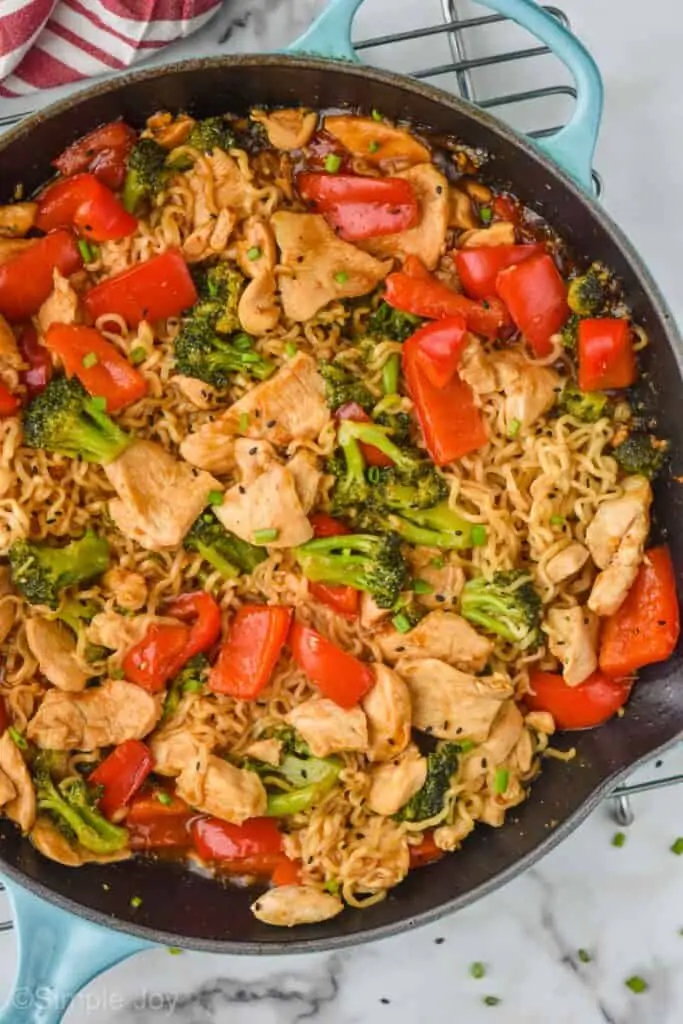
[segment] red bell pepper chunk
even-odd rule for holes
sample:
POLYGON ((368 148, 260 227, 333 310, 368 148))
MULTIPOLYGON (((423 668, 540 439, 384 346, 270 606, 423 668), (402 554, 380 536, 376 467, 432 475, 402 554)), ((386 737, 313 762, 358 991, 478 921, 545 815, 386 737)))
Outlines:
POLYGON ((350 708, 356 705, 374 684, 374 676, 369 666, 343 650, 311 628, 295 621, 292 626, 290 637, 290 646, 294 660, 298 666, 319 688, 325 696, 344 708, 350 708))
POLYGON ((519 202, 513 197, 508 194, 501 193, 494 198, 492 205, 493 219, 500 221, 508 221, 516 225, 519 221, 521 216, 521 210, 519 202))
POLYGON ((523 262, 531 257, 545 253, 545 246, 541 243, 534 244, 487 246, 459 250, 455 252, 455 263, 459 278, 465 292, 473 298, 484 299, 496 293, 497 276, 500 271, 523 262))
POLYGON ((477 301, 454 291, 442 282, 423 271, 421 275, 417 273, 417 266, 413 263, 410 272, 402 271, 390 274, 386 279, 385 301, 396 309, 430 319, 442 319, 459 315, 464 317, 469 330, 489 338, 496 338, 510 322, 503 303, 495 297, 490 297, 484 302, 477 301))
POLYGON ((14 395, 4 383, 0 382, 0 419, 14 415, 20 407, 20 401, 18 397, 14 395))
POLYGON ((314 536, 317 538, 343 535, 351 533, 350 528, 340 521, 325 513, 316 513, 309 516, 309 521, 314 532, 314 536))
POLYGON ((462 353, 470 341, 464 317, 458 315, 429 323, 418 329, 412 337, 412 342, 416 349, 416 357, 422 372, 434 387, 442 389, 448 385, 456 374, 462 353))
POLYGON ((38 211, 35 224, 37 228, 46 232, 74 225, 83 236, 95 242, 124 239, 136 231, 138 224, 137 219, 127 212, 111 190, 92 174, 82 173, 57 181, 38 197, 38 211))
POLYGON ((550 255, 545 253, 532 257, 499 272, 496 283, 497 293, 504 302, 515 324, 535 354, 541 358, 552 351, 551 336, 560 330, 570 313, 567 301, 567 287, 550 255))
POLYGON ((397 233, 415 226, 419 218, 419 208, 417 198, 409 181, 399 178, 378 178, 355 175, 308 172, 297 175, 297 187, 304 201, 317 212, 323 215, 341 238, 350 241, 397 233))
POLYGON ((444 388, 438 388, 429 380, 420 363, 415 334, 403 346, 403 370, 409 393, 412 399, 428 452, 435 463, 442 466, 480 448, 488 442, 486 426, 481 412, 475 403, 472 389, 456 375, 444 388))
POLYGON ((348 585, 330 585, 309 580, 308 587, 310 595, 325 604, 339 614, 348 618, 354 618, 358 615, 360 598, 359 591, 348 585))
POLYGON ((26 389, 29 400, 42 392, 50 381, 53 372, 52 361, 48 351, 39 341, 35 327, 30 323, 22 326, 19 332, 17 342, 23 361, 28 364, 29 369, 20 372, 20 381, 26 389))
POLYGON ((76 375, 91 395, 105 398, 107 411, 114 412, 145 396, 148 390, 147 382, 141 373, 133 367, 121 352, 95 329, 82 325, 52 323, 45 336, 45 346, 61 358, 68 376, 76 375))
POLYGON ((567 685, 562 676, 556 673, 539 671, 532 674, 530 681, 531 691, 523 697, 530 710, 547 711, 551 713, 558 728, 564 730, 591 728, 603 723, 613 716, 626 702, 630 693, 632 680, 611 679, 598 670, 581 684, 573 687, 567 685))
POLYGON ((579 387, 585 391, 590 391, 630 387, 635 381, 637 376, 636 359, 632 342, 630 325, 627 320, 616 318, 582 319, 578 326, 578 358, 579 362, 578 377, 579 387))
POLYGON ((142 263, 133 266, 103 281, 85 294, 84 305, 87 315, 94 321, 106 314, 116 314, 124 318, 130 327, 137 326, 142 320, 153 321, 177 315, 194 304, 198 298, 196 289, 184 258, 178 250, 171 249, 142 263))
POLYGON ((602 623, 599 660, 601 670, 609 676, 618 677, 626 676, 647 665, 663 661, 670 657, 676 649, 680 632, 679 611, 674 570, 669 548, 664 545, 648 550, 635 581, 620 608, 602 623))
POLYGON ((425 866, 440 859, 445 855, 445 851, 436 846, 433 834, 433 830, 425 833, 422 840, 418 845, 409 845, 409 856, 411 869, 425 866))
POLYGON ((69 231, 59 230, 39 239, 30 247, 0 266, 0 313, 13 323, 29 320, 38 310, 51 293, 53 286, 53 270, 57 269, 63 276, 68 277, 82 267, 83 261, 74 237, 69 231))
POLYGON ((291 860, 283 854, 280 860, 273 871, 271 876, 271 880, 274 886, 296 885, 300 883, 301 879, 301 862, 291 860))
POLYGON ((97 786, 103 786, 103 792, 99 800, 99 807, 105 817, 111 819, 125 808, 139 789, 153 768, 153 761, 150 751, 142 741, 133 739, 126 741, 114 749, 89 776, 89 782, 97 786))
MULTIPOLYGON (((389 456, 373 445, 363 442, 359 442, 359 446, 364 459, 368 466, 388 467, 394 465, 393 461, 389 456)), ((371 422, 371 418, 357 402, 350 402, 340 407, 335 413, 335 418, 339 421, 347 420, 357 422, 371 422)))
POLYGON ((264 866, 268 863, 265 858, 272 858, 271 863, 273 867, 279 862, 282 851, 282 836, 273 818, 249 818, 239 826, 215 817, 202 817, 193 822, 191 830, 193 842, 200 857, 207 861, 224 861, 235 862, 249 858, 264 858, 264 866))
POLYGON ((180 595, 169 604, 166 610, 169 615, 190 624, 188 640, 184 654, 183 664, 189 659, 211 647, 219 638, 221 630, 220 608, 214 598, 203 590, 180 595))
POLYGON ((179 797, 164 790, 141 792, 133 799, 125 819, 125 825, 129 834, 129 844, 132 850, 148 851, 158 849, 185 849, 191 847, 190 823, 197 818, 197 814, 179 797), (164 803, 159 798, 160 792, 164 797, 164 803))
POLYGON ((51 164, 65 177, 86 171, 90 171, 101 181, 111 189, 120 189, 125 177, 127 158, 137 138, 135 130, 119 119, 101 126, 71 144, 51 164))
POLYGON ((255 699, 268 683, 288 636, 293 609, 281 606, 246 605, 239 608, 231 624, 227 638, 223 644, 218 659, 209 675, 209 687, 213 692, 228 694, 238 699, 249 700, 255 699))

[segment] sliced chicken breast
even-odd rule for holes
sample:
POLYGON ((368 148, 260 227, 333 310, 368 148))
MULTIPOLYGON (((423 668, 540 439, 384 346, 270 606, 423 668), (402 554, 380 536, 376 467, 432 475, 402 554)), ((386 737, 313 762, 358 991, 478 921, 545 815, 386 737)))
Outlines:
POLYGON ((367 754, 369 761, 385 761, 393 759, 405 749, 410 742, 411 728, 411 705, 410 694, 407 684, 397 673, 380 663, 376 663, 372 667, 375 677, 375 684, 362 700, 361 704, 366 716, 369 735, 369 745, 367 754))
POLYGON ((343 909, 343 903, 338 897, 310 886, 298 885, 276 886, 264 892, 251 906, 252 912, 257 919, 269 925, 284 927, 292 927, 297 925, 318 923, 336 917, 343 909))
POLYGON ((43 749, 57 749, 93 750, 98 747, 114 746, 130 739, 142 739, 154 728, 161 714, 162 703, 160 697, 154 697, 137 685, 121 680, 107 680, 99 686, 87 689, 80 693, 68 693, 55 689, 47 692, 37 712, 29 722, 26 736, 43 749))
POLYGON ((493 641, 481 635, 464 619, 455 613, 436 610, 429 613, 408 633, 400 633, 392 628, 376 636, 383 657, 392 664, 402 658, 417 658, 424 657, 437 659, 465 670, 481 671, 487 663, 493 649, 493 641))
POLYGON ((613 615, 622 604, 635 579, 642 560, 650 525, 650 508, 652 501, 652 492, 649 482, 642 476, 629 476, 622 482, 623 492, 621 497, 609 499, 601 503, 586 532, 586 541, 594 561, 601 570, 594 582, 588 602, 588 608, 600 616, 613 615))
POLYGON ((287 714, 286 720, 302 737, 316 757, 325 757, 330 754, 343 751, 366 751, 368 747, 368 724, 365 713, 358 707, 346 710, 327 698, 312 698, 296 706, 287 714))
POLYGON ((249 486, 237 485, 225 493, 222 505, 213 505, 213 512, 225 528, 244 540, 255 545, 276 548, 289 548, 303 543, 313 537, 313 531, 300 500, 293 476, 289 470, 277 463, 267 469, 249 486), (269 531, 266 539, 261 535, 261 531, 269 531))
POLYGON ((588 608, 576 606, 571 608, 551 608, 547 611, 546 620, 550 652, 559 659, 563 666, 563 677, 568 686, 576 686, 585 681, 596 669, 598 665, 597 647, 599 626, 598 617, 588 608))
POLYGON ((90 676, 83 671, 76 656, 76 640, 72 632, 60 622, 48 620, 36 615, 26 621, 26 636, 29 647, 38 662, 39 670, 52 685, 64 691, 75 692, 83 690, 90 676))
POLYGON ((401 755, 392 760, 374 767, 371 772, 371 784, 367 799, 368 806, 374 813, 389 816, 397 813, 423 786, 427 775, 427 758, 421 755, 417 747, 411 744, 401 755))

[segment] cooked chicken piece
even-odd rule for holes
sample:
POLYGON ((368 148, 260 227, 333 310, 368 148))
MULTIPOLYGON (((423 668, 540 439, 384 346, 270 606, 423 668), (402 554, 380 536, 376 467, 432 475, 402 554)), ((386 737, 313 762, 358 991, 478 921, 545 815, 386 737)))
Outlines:
POLYGON ((318 113, 303 108, 289 108, 273 111, 251 111, 250 118, 264 126, 270 145, 277 150, 289 151, 301 149, 309 143, 315 131, 318 120, 318 113))
POLYGON ((161 714, 162 702, 137 685, 121 680, 106 680, 102 685, 74 694, 54 689, 47 692, 37 712, 28 724, 27 737, 43 749, 59 749, 92 750, 98 747, 114 746, 130 739, 142 739, 154 728, 161 714))
POLYGON ((360 599, 360 609, 359 620, 362 628, 368 630, 373 630, 384 622, 392 613, 391 609, 384 609, 379 607, 372 596, 367 592, 361 592, 360 599))
POLYGON ((364 295, 372 291, 390 270, 392 264, 376 260, 356 246, 341 240, 321 215, 280 211, 271 217, 281 255, 280 263, 287 273, 280 274, 279 285, 285 315, 291 320, 302 322, 312 318, 321 309, 333 301, 364 295))
POLYGON ((29 835, 32 845, 42 854, 51 860, 68 867, 79 867, 88 863, 111 863, 129 859, 132 855, 131 850, 127 847, 110 854, 96 854, 77 843, 72 844, 46 815, 39 815, 29 835))
POLYGON ((8 776, 0 768, 0 807, 4 807, 9 802, 15 798, 17 794, 16 788, 8 776))
POLYGON ((582 569, 589 557, 589 552, 584 545, 576 541, 571 541, 568 545, 546 562, 544 568, 545 573, 550 581, 555 584, 559 583, 577 573, 582 569))
POLYGON ((219 418, 204 424, 196 431, 187 435, 180 444, 180 455, 190 464, 211 473, 226 474, 233 472, 235 464, 234 452, 235 438, 235 431, 233 422, 227 423, 219 418))
POLYGON ((368 807, 375 813, 387 816, 395 814, 419 791, 425 782, 427 771, 427 759, 421 755, 417 747, 412 744, 401 755, 386 763, 378 765, 372 769, 370 789, 367 798, 368 807))
POLYGON ((236 244, 236 258, 241 270, 246 277, 254 279, 260 276, 265 272, 274 270, 277 260, 277 251, 274 234, 268 222, 258 216, 252 216, 242 223, 243 238, 236 244))
POLYGON ((541 711, 528 712, 525 718, 525 725, 534 731, 549 736, 554 734, 555 730, 555 725, 553 717, 549 712, 541 711))
POLYGON ((491 727, 489 737, 467 757, 463 769, 465 779, 470 780, 504 763, 515 748, 524 730, 524 721, 521 713, 513 700, 506 700, 500 707, 491 727))
POLYGON ((509 762, 512 769, 525 774, 530 771, 533 763, 534 753, 534 743, 530 729, 524 728, 519 737, 514 749, 509 757, 509 762))
POLYGON ((185 142, 195 123, 195 119, 184 113, 180 113, 174 116, 169 112, 161 111, 147 119, 146 126, 151 133, 155 141, 164 148, 171 150, 181 145, 185 142))
POLYGON ((247 819, 265 814, 267 801, 266 791, 258 775, 252 771, 238 768, 222 758, 210 754, 205 770, 198 771, 194 762, 187 765, 178 777, 175 790, 180 797, 199 810, 234 824, 240 824, 247 819))
POLYGON ((216 400, 216 392, 212 387, 203 381, 195 378, 178 374, 172 377, 172 382, 189 402, 197 408, 201 410, 206 410, 210 409, 216 400))
POLYGON ((420 218, 417 226, 395 234, 380 236, 357 243, 361 247, 379 258, 392 256, 404 258, 410 255, 417 256, 428 269, 433 270, 444 251, 450 213, 447 178, 431 163, 424 163, 394 175, 410 182, 418 199, 420 218))
POLYGON ((470 197, 466 192, 452 186, 449 189, 449 226, 458 228, 464 230, 471 230, 477 228, 478 224, 478 220, 475 216, 472 202, 470 197))
POLYGON ((346 149, 367 163, 383 164, 389 161, 399 161, 403 164, 423 164, 430 161, 430 152, 413 134, 404 129, 395 127, 383 121, 352 115, 330 115, 325 118, 323 128, 340 141, 346 149))
POLYGON ((13 587, 11 568, 7 565, 0 565, 0 598, 14 593, 14 585, 13 587))
POLYGON ((378 635, 377 640, 384 658, 392 664, 401 658, 419 658, 426 657, 442 661, 465 670, 480 671, 484 668, 493 649, 493 642, 480 634, 464 619, 455 613, 436 610, 425 615, 416 626, 407 633, 400 633, 392 628, 378 635))
POLYGON ((207 745, 195 737, 189 728, 170 728, 164 727, 154 733, 148 742, 154 761, 154 771, 165 776, 174 776, 180 774, 191 764, 199 771, 206 771, 210 751, 207 745))
POLYGON ((433 588, 431 593, 416 595, 419 603, 431 610, 437 610, 454 604, 465 583, 465 575, 462 567, 449 563, 440 566, 428 563, 419 569, 419 578, 427 582, 433 588))
POLYGON ((249 543, 274 548, 294 547, 310 539, 313 535, 313 530, 302 506, 292 474, 283 466, 277 464, 268 468, 252 483, 247 486, 237 484, 225 493, 222 505, 213 505, 213 512, 225 528, 249 543), (278 532, 270 539, 259 539, 259 531, 273 530, 278 532))
POLYGON ((51 293, 41 306, 37 314, 40 333, 45 334, 52 323, 73 324, 77 318, 79 301, 78 296, 66 278, 55 268, 53 272, 53 289, 51 293))
POLYGON ((17 618, 17 604, 11 599, 7 600, 0 600, 0 644, 3 643, 11 631, 17 618))
POLYGON ((393 758, 404 750, 410 741, 411 729, 411 703, 409 690, 404 680, 396 673, 381 663, 375 663, 373 667, 375 678, 375 684, 362 700, 361 704, 367 718, 369 741, 367 756, 370 761, 386 761, 393 758))
POLYGON ((239 437, 234 442, 234 463, 242 485, 249 486, 268 468, 279 463, 278 457, 272 445, 267 441, 243 437, 239 437))
POLYGON ((550 652, 559 659, 563 666, 563 679, 568 686, 577 686, 589 677, 595 670, 598 664, 597 647, 599 624, 597 616, 587 608, 577 606, 570 608, 550 608, 547 613, 546 620, 550 652))
POLYGON ((652 492, 649 482, 642 476, 629 476, 622 482, 623 496, 609 499, 600 505, 586 532, 586 542, 595 563, 601 570, 594 583, 588 602, 588 607, 601 617, 614 614, 621 605, 636 577, 643 555, 650 524, 650 506, 652 502, 652 492))
POLYGON ((178 547, 187 531, 206 505, 209 491, 222 489, 222 485, 212 476, 205 472, 198 472, 183 461, 175 458, 159 444, 145 440, 136 440, 116 459, 105 466, 104 470, 119 497, 109 502, 109 512, 120 530, 143 547, 153 550, 178 547))
POLYGON ((52 685, 66 692, 78 692, 85 688, 89 675, 82 670, 76 655, 76 640, 72 632, 62 623, 45 619, 39 616, 28 618, 25 625, 27 642, 32 653, 37 660, 40 671, 52 685))
POLYGON ((434 658, 404 658, 397 663, 396 670, 407 682, 411 694, 413 727, 442 739, 461 740, 466 738, 478 742, 485 740, 503 701, 513 695, 513 686, 500 675, 477 678, 434 658))
POLYGON ((278 766, 282 759, 282 742, 274 738, 267 738, 252 742, 245 750, 245 755, 274 766, 278 766))
POLYGON ((492 827, 500 827, 504 825, 507 811, 522 802, 526 799, 526 792, 517 776, 511 775, 504 795, 487 795, 482 802, 480 821, 492 827))
POLYGON ((37 202, 18 202, 0 206, 0 237, 23 238, 33 226, 37 215, 38 206, 37 202))
POLYGON ((0 314, 0 369, 20 369, 24 364, 13 330, 5 318, 0 314))
POLYGON ((257 919, 269 925, 285 927, 292 927, 297 925, 318 923, 336 917, 343 909, 343 904, 340 898, 329 893, 323 892, 311 886, 299 885, 285 885, 266 890, 251 906, 252 912, 257 919))
POLYGON ((504 412, 508 431, 514 423, 518 423, 524 428, 529 426, 552 407, 561 388, 561 379, 555 371, 548 367, 533 364, 520 352, 505 351, 497 354, 493 362, 499 385, 505 395, 504 412))
POLYGON ((493 361, 487 354, 478 339, 473 339, 463 352, 458 369, 459 375, 472 389, 476 396, 481 396, 493 393, 498 389, 498 382, 493 361))
POLYGON ((366 751, 368 747, 368 723, 364 712, 358 707, 346 710, 327 698, 312 698, 292 708, 285 719, 302 737, 314 755, 320 758, 339 751, 366 751))
POLYGON ((317 369, 315 360, 303 353, 298 354, 266 381, 252 388, 215 421, 204 425, 181 444, 181 455, 196 465, 204 465, 214 448, 213 457, 217 461, 225 454, 226 473, 234 466, 234 434, 243 433, 250 438, 263 438, 280 447, 285 447, 294 440, 311 440, 317 438, 331 417, 325 399, 324 382, 317 369), (242 416, 248 421, 246 430, 239 429, 242 416))
POLYGON ((37 238, 25 239, 0 238, 0 266, 6 263, 23 252, 35 245, 38 239, 37 238))
POLYGON ((302 508, 306 514, 310 512, 315 503, 319 486, 324 474, 319 467, 319 460, 313 453, 305 449, 299 449, 287 463, 286 467, 292 475, 302 508))
MULTIPOLYGON (((11 737, 9 731, 5 730, 0 739, 0 770, 8 779, 17 794, 5 804, 4 809, 5 813, 10 819, 18 824, 24 833, 28 832, 35 821, 36 809, 36 802, 34 788, 27 766, 21 753, 11 737)), ((58 691, 50 691, 53 693, 61 695, 58 691)), ((9 787, 5 786, 6 792, 9 787)))
POLYGON ((115 567, 106 572, 102 580, 105 587, 114 594, 118 606, 129 611, 136 611, 143 607, 147 600, 147 586, 145 578, 142 574, 127 569, 115 567))
POLYGON ((245 289, 240 298, 238 306, 238 317, 244 330, 252 335, 259 336, 274 329, 278 323, 281 311, 277 299, 277 284, 274 274, 270 271, 266 271, 252 280, 245 289))
POLYGON ((87 626, 86 637, 89 642, 95 645, 105 647, 112 651, 125 652, 139 642, 146 633, 154 617, 128 616, 111 611, 107 611, 96 614, 87 626))
POLYGON ((515 228, 511 222, 503 221, 498 221, 486 228, 479 228, 465 232, 458 240, 458 248, 469 248, 492 247, 503 245, 513 245, 515 241, 515 228))
POLYGON ((471 818, 462 818, 451 825, 438 826, 434 831, 433 836, 435 844, 439 849, 449 852, 455 851, 473 830, 475 826, 475 821, 471 818))

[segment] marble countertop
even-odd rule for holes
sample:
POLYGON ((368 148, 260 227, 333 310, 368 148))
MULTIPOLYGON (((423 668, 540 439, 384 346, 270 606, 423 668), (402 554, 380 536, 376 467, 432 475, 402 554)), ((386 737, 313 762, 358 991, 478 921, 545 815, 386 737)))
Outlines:
MULTIPOLYGON (((572 836, 533 869, 474 906, 414 933, 338 953, 285 958, 243 958, 158 950, 138 955, 94 981, 78 996, 64 1018, 67 1024, 294 1024, 304 1021, 344 1024, 441 1022, 533 1024, 678 1024, 683 1018, 683 860, 669 849, 683 830, 683 789, 668 788, 633 798, 635 820, 622 847, 612 845, 617 826, 611 801, 604 804, 572 836), (624 982, 634 976, 644 979, 647 990, 634 994, 624 982), (474 961, 484 963, 485 977, 473 979, 469 968, 474 961)), ((644 255, 679 320, 683 324, 683 292, 678 287, 680 230, 683 211, 680 98, 683 91, 679 0, 652 0, 646 30, 639 0, 609 0, 563 0, 562 6, 600 64, 606 87, 606 111, 595 165, 605 181, 604 204, 644 255)), ((273 50, 296 38, 323 5, 323 0, 228 0, 216 18, 198 35, 163 52, 157 62, 202 54, 273 50)), ((356 19, 356 37, 364 39, 440 21, 442 0, 367 0, 356 19)), ((483 97, 564 79, 552 57, 490 69, 475 79, 483 97)), ((439 37, 391 48, 367 50, 369 61, 406 72, 449 60, 447 41, 439 37)), ((0 933, 0 999, 9 991, 16 956, 12 932, 0 933)), ((683 746, 637 773, 642 780, 683 772, 683 746)), ((507 41, 497 28, 469 34, 468 54, 493 52, 507 41)), ((506 113, 519 127, 536 127, 562 116, 561 99, 537 108, 538 125, 525 123, 526 112, 510 109, 506 113)), ((35 96, 1 104, 0 116, 37 105, 35 96)), ((456 0, 461 11, 472 11, 469 0, 456 0)), ((454 87, 448 75, 439 84, 454 87)))

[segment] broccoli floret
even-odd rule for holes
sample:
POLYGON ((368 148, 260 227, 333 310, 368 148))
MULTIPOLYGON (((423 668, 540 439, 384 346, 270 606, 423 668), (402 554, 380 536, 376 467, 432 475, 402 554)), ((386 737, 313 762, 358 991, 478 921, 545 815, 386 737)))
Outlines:
POLYGON ((33 604, 44 604, 56 609, 59 604, 61 591, 68 586, 94 579, 108 569, 110 561, 109 543, 90 531, 80 538, 60 548, 25 539, 17 541, 11 546, 8 553, 13 583, 26 599, 33 604))
POLYGON ((425 616, 428 610, 416 600, 415 594, 407 594, 400 597, 393 610, 396 614, 392 617, 392 623, 397 630, 403 633, 410 632, 425 616))
POLYGON ((49 762, 38 755, 34 764, 34 777, 38 809, 48 813, 63 832, 86 849, 96 854, 110 854, 127 847, 128 833, 126 829, 112 824, 103 817, 96 808, 97 790, 88 786, 84 779, 67 778, 56 786, 50 773, 49 762))
POLYGON ((151 200, 163 189, 171 169, 167 165, 167 151, 152 138, 142 138, 135 144, 128 158, 123 190, 123 205, 127 211, 134 214, 144 202, 151 200))
POLYGON ((351 534, 315 539, 293 550, 307 580, 350 586, 371 594, 379 608, 393 608, 405 583, 407 575, 407 566, 402 554, 400 539, 395 535, 390 533, 380 537, 364 534, 351 534))
POLYGON ((234 579, 243 572, 249 574, 263 561, 267 558, 267 553, 263 548, 252 545, 226 530, 219 522, 211 510, 207 508, 198 518, 184 538, 184 547, 188 550, 196 552, 227 579, 234 579))
POLYGON ((452 776, 457 769, 460 750, 456 743, 442 743, 436 751, 427 755, 427 774, 423 786, 397 814, 399 820, 414 822, 428 821, 443 812, 452 776))
POLYGON ((367 334, 379 340, 391 340, 399 342, 403 342, 414 333, 422 323, 422 319, 418 316, 395 309, 383 300, 374 312, 369 316, 367 324, 367 334))
POLYGON ((524 650, 534 650, 542 640, 540 629, 542 614, 542 602, 531 581, 529 574, 521 570, 496 572, 491 580, 480 577, 470 580, 465 584, 461 596, 461 613, 469 622, 497 635, 524 650))
POLYGON ((198 149, 204 152, 211 152, 215 147, 227 151, 235 145, 235 136, 229 122, 223 116, 214 116, 196 122, 186 140, 185 145, 198 149))
POLYGON ((319 371, 325 382, 326 403, 333 412, 346 404, 355 403, 359 405, 368 413, 375 403, 375 398, 364 384, 341 366, 328 362, 321 362, 318 367, 319 371))
POLYGON ((465 520, 444 501, 432 507, 424 509, 412 509, 405 507, 401 515, 390 509, 384 510, 373 507, 364 508, 357 517, 357 527, 367 530, 379 532, 390 530, 398 534, 404 542, 413 545, 439 548, 443 550, 463 550, 473 547, 472 532, 472 524, 465 520))
POLYGON ((578 345, 578 326, 581 319, 575 314, 571 314, 565 323, 560 332, 563 346, 567 351, 575 353, 578 345))
POLYGON ((253 349, 253 340, 245 333, 236 334, 229 338, 224 338, 217 334, 205 318, 193 318, 185 321, 175 341, 175 356, 177 369, 180 374, 199 379, 220 390, 228 388, 235 373, 242 373, 261 381, 266 379, 275 371, 275 364, 253 349))
POLYGON ((60 376, 54 378, 40 394, 36 396, 26 408, 23 415, 23 440, 27 446, 51 451, 74 458, 79 457, 85 461, 106 464, 117 458, 133 442, 133 437, 121 430, 103 410, 103 400, 90 397, 77 379, 60 376))
POLYGON ((370 489, 365 473, 365 462, 358 442, 350 436, 342 446, 341 454, 336 453, 328 462, 327 469, 337 479, 332 494, 332 514, 353 516, 369 499, 370 489))
POLYGON ((267 816, 284 817, 305 811, 318 802, 333 788, 343 765, 336 757, 320 758, 312 756, 307 746, 300 741, 291 743, 283 743, 281 760, 277 767, 250 757, 246 759, 243 766, 256 772, 262 779, 267 791, 267 816))
POLYGON ((422 472, 415 471, 412 475, 412 484, 402 483, 402 475, 392 468, 381 470, 377 475, 378 479, 374 480, 371 495, 371 502, 375 507, 390 509, 408 515, 415 510, 432 508, 448 497, 449 487, 445 479, 430 463, 424 462, 422 472))
POLYGON ((606 415, 606 410, 609 400, 608 396, 603 392, 599 391, 587 392, 582 391, 576 386, 572 384, 567 384, 560 395, 558 404, 559 410, 587 423, 597 422, 600 418, 606 415))
POLYGON ((205 655, 201 653, 192 657, 178 674, 171 681, 163 706, 163 720, 168 719, 174 714, 183 696, 187 693, 198 693, 202 690, 211 666, 205 655))
POLYGON ((205 320, 215 330, 221 334, 234 334, 242 329, 238 314, 238 305, 246 284, 246 280, 239 270, 227 262, 222 261, 208 265, 200 264, 194 272, 193 276, 200 300, 191 309, 190 316, 194 319, 205 320))
POLYGON ((625 440, 615 447, 612 454, 624 472, 630 474, 640 474, 652 480, 660 471, 666 459, 669 447, 668 442, 656 438, 646 433, 633 432, 625 440))
POLYGON ((412 484, 425 475, 425 466, 431 467, 431 463, 427 463, 422 453, 417 450, 399 446, 391 437, 391 429, 372 422, 362 422, 347 420, 341 423, 338 430, 338 440, 343 450, 350 441, 361 442, 376 447, 392 460, 395 479, 400 479, 403 483, 412 484))
POLYGON ((610 302, 610 293, 612 286, 612 279, 609 270, 600 263, 594 262, 588 269, 586 273, 571 280, 569 284, 567 300, 570 308, 574 314, 580 317, 596 317, 604 313, 610 302))
POLYGON ((373 415, 374 422, 380 426, 387 428, 394 442, 402 447, 411 445, 411 432, 413 424, 412 418, 409 414, 402 411, 396 412, 391 412, 386 409, 373 415))

